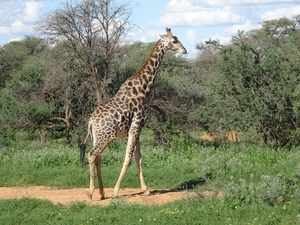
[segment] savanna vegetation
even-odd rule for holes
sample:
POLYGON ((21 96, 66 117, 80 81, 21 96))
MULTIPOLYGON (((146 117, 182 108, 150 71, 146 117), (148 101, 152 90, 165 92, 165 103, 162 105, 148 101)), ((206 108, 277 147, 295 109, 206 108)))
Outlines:
MULTIPOLYGON (((147 103, 148 120, 141 141, 147 185, 154 188, 169 188, 180 191, 195 191, 199 196, 161 206, 149 206, 131 205, 121 200, 112 202, 108 207, 91 206, 77 201, 69 206, 55 205, 49 202, 25 198, 20 200, 0 200, 0 220, 8 224, 39 224, 43 221, 58 224, 117 223, 130 224, 296 224, 300 222, 300 194, 299 190, 300 174, 299 160, 300 76, 300 15, 290 19, 285 18, 262 22, 260 28, 246 32, 240 30, 227 45, 213 39, 196 45, 199 55, 191 60, 167 51, 147 103), (200 193, 205 190, 224 191, 224 198, 205 198, 200 193), (225 142, 227 131, 233 131, 239 136, 240 143, 225 142), (199 139, 201 134, 213 134, 216 141, 210 142, 199 139)), ((46 17, 35 29, 46 37, 27 36, 21 41, 10 42, 0 47, 0 186, 46 185, 60 188, 87 187, 88 170, 80 167, 78 145, 85 136, 87 119, 96 106, 112 97, 124 81, 142 67, 155 43, 127 43, 123 41, 133 25, 130 21, 131 5, 125 2, 119 6, 114 0, 68 1, 46 17)), ((124 140, 115 142, 103 153, 103 174, 105 186, 113 187, 121 168, 126 144, 124 140)), ((131 166, 122 185, 128 187, 137 187, 138 180, 136 168, 131 166)))
MULTIPOLYGON (((51 224, 93 224, 97 223, 116 224, 224 224, 299 224, 300 192, 299 188, 300 182, 300 152, 298 148, 288 151, 276 151, 264 147, 246 145, 242 143, 230 143, 217 147, 208 142, 196 141, 187 144, 184 139, 175 138, 172 145, 167 152, 163 146, 153 146, 153 134, 146 128, 141 137, 144 166, 144 174, 148 186, 157 189, 169 188, 175 191, 196 192, 196 196, 187 195, 182 200, 160 206, 147 206, 129 203, 123 198, 111 199, 109 206, 92 206, 85 202, 74 202, 67 206, 54 204, 50 201, 27 198, 7 200, 0 200, 0 224, 39 224, 43 222, 51 224), (214 196, 206 197, 202 193, 208 190, 215 192, 214 196), (217 197, 218 192, 224 193, 223 197, 217 197)), ((79 162, 79 153, 78 149, 57 141, 48 147, 36 142, 25 143, 0 153, 0 180, 1 186, 20 186, 43 185, 63 189, 79 187, 87 187, 89 175, 88 165, 83 168, 79 162)), ((103 154, 103 180, 105 187, 114 187, 122 165, 126 143, 122 141, 115 141, 103 154)), ((132 188, 139 188, 138 172, 136 166, 131 166, 127 172, 121 187, 132 188)))

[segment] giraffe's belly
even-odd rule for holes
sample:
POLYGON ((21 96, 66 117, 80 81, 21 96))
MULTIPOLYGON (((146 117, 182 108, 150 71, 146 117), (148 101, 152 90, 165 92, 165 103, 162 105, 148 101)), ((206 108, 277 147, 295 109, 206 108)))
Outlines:
POLYGON ((120 132, 116 134, 116 138, 119 139, 123 138, 128 136, 128 133, 126 132, 120 132))
POLYGON ((123 138, 128 136, 128 131, 122 131, 119 129, 117 129, 116 132, 116 138, 118 139, 123 138))

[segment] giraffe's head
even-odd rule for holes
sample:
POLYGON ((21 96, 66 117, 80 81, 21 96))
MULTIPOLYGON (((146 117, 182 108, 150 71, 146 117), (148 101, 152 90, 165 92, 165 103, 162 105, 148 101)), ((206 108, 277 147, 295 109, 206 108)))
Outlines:
POLYGON ((170 28, 166 28, 167 34, 165 35, 160 35, 159 38, 162 42, 166 48, 167 50, 171 50, 182 54, 187 54, 187 52, 185 48, 182 44, 178 39, 177 37, 172 35, 171 30, 170 28))

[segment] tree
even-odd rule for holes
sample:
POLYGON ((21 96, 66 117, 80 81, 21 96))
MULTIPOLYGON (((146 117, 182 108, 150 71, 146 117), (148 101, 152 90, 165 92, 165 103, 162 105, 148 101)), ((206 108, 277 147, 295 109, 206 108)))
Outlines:
POLYGON ((131 15, 131 9, 129 3, 116 4, 114 0, 83 0, 82 2, 72 1, 66 1, 62 9, 56 10, 46 17, 42 23, 37 27, 38 31, 49 36, 53 39, 61 41, 69 48, 73 51, 74 55, 69 57, 78 57, 81 61, 81 65, 87 69, 93 82, 94 88, 97 98, 98 104, 101 104, 106 97, 106 88, 109 82, 109 67, 113 59, 113 56, 124 36, 128 31, 130 27, 129 19, 131 15))
MULTIPOLYGON (((33 37, 26 37, 24 40, 7 44, 3 48, 3 58, 7 57, 10 61, 4 61, 2 65, 9 65, 7 72, 6 82, 2 82, 4 87, 0 90, 0 116, 1 136, 6 138, 8 133, 14 134, 16 130, 38 131, 40 139, 44 144, 46 141, 46 136, 59 137, 65 136, 69 144, 76 127, 84 125, 88 113, 94 108, 94 95, 88 94, 92 85, 88 78, 86 71, 78 66, 78 60, 68 57, 71 51, 62 44, 58 44, 50 47, 41 39, 33 37)), ((10 141, 2 137, 1 142, 6 143, 10 141)))
POLYGON ((30 56, 33 56, 41 52, 45 48, 45 44, 44 44, 42 39, 31 36, 27 36, 21 41, 14 41, 9 43, 5 45, 0 48, 0 88, 6 87, 5 86, 5 81, 10 79, 13 72, 19 70, 30 56))
POLYGON ((1 103, 0 110, 1 114, 0 119, 2 129, 7 130, 19 130, 21 129, 38 130, 41 142, 46 143, 45 135, 45 131, 49 126, 49 121, 55 110, 54 105, 47 101, 47 96, 43 89, 44 84, 47 71, 45 66, 35 62, 32 62, 27 64, 20 70, 7 82, 6 87, 1 90, 1 103))
MULTIPOLYGON (((218 69, 217 77, 211 85, 211 91, 207 93, 206 98, 207 107, 205 112, 210 116, 212 123, 226 130, 239 130, 245 132, 251 128, 255 129, 261 140, 266 146, 271 147, 280 148, 287 146, 298 146, 299 130, 299 122, 298 109, 300 98, 297 89, 300 83, 299 73, 300 71, 300 65, 296 62, 300 55, 298 45, 298 41, 300 36, 297 21, 287 21, 287 19, 281 19, 273 21, 265 21, 261 29, 248 32, 239 32, 238 35, 233 37, 230 45, 222 45, 211 41, 206 43, 218 51, 218 56, 214 59, 218 69)), ((204 112, 201 116, 207 118, 204 112)))
POLYGON ((49 97, 49 101, 55 105, 56 111, 50 121, 53 126, 51 131, 56 134, 56 136, 60 137, 64 135, 69 144, 74 139, 74 135, 79 132, 78 128, 85 127, 86 121, 88 116, 95 107, 95 97, 91 90, 93 85, 88 73, 84 68, 80 67, 80 59, 67 57, 71 54, 71 49, 67 48, 63 43, 59 43, 40 56, 40 61, 44 64, 46 64, 49 71, 49 75, 44 84, 43 89, 49 97))

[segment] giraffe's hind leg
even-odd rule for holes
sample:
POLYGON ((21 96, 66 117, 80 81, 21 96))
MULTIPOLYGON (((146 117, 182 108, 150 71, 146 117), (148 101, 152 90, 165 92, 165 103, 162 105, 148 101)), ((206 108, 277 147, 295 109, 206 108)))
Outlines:
POLYGON ((101 171, 102 155, 98 155, 96 158, 95 164, 96 164, 97 173, 98 177, 99 188, 99 192, 101 197, 100 198, 101 200, 107 198, 106 194, 104 193, 103 186, 101 171))
POLYGON ((88 193, 87 191, 86 193, 91 200, 92 198, 93 192, 95 188, 94 179, 95 171, 96 155, 92 154, 92 152, 91 150, 88 154, 88 158, 90 170, 90 185, 88 193))
POLYGON ((142 157, 141 155, 139 142, 138 140, 135 147, 135 159, 136 163, 139 173, 140 180, 141 184, 141 188, 143 192, 144 190, 144 195, 150 195, 150 193, 147 186, 146 185, 144 179, 142 168, 142 157))

